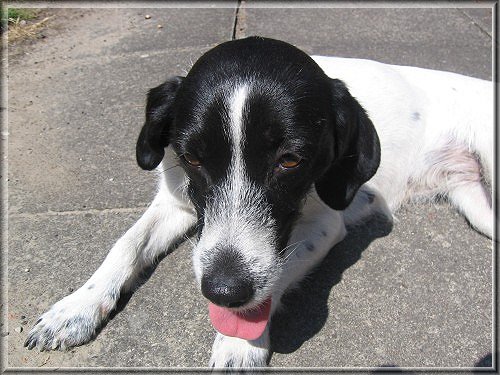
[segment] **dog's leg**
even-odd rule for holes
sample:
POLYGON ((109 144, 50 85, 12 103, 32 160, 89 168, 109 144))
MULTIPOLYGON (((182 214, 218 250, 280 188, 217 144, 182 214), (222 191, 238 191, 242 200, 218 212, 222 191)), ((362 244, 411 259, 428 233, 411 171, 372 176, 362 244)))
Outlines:
POLYGON ((182 200, 175 196, 176 191, 169 188, 163 179, 160 190, 150 206, 136 224, 125 233, 116 243, 107 256, 102 264, 86 283, 82 287, 53 305, 48 311, 41 316, 31 331, 25 343, 29 349, 37 346, 40 350, 49 349, 62 349, 86 343, 92 338, 97 330, 115 307, 120 294, 130 289, 140 272, 153 263, 157 256, 168 249, 174 242, 179 240, 195 224, 195 216, 191 207, 182 200))
MULTIPOLYGON (((484 164, 479 161, 477 154, 470 151, 468 146, 449 138, 446 142, 433 150, 424 154, 423 163, 419 173, 413 178, 414 190, 423 192, 429 196, 446 196, 449 200, 467 219, 474 228, 491 238, 493 234, 494 217, 491 202, 491 197, 483 184, 484 173, 482 173, 484 164)), ((491 168, 491 160, 487 164, 487 168, 491 168)))
POLYGON ((494 216, 489 195, 489 194, 480 181, 476 182, 471 182, 459 185, 450 190, 448 194, 449 199, 467 219, 472 226, 477 230, 490 238, 493 238, 493 234, 494 216))
POLYGON ((250 341, 234 337, 227 336, 217 333, 212 349, 212 355, 210 361, 209 366, 213 368, 246 368, 265 367, 269 356, 269 326, 266 329, 260 338, 250 341))
MULTIPOLYGON (((345 228, 342 212, 333 210, 320 200, 314 188, 308 197, 301 216, 296 223, 289 242, 282 256, 283 266, 280 278, 272 295, 271 320, 274 313, 279 307, 281 298, 285 291, 295 286, 320 263, 334 245, 343 240, 347 232, 345 228)), ((216 368, 229 367, 265 367, 269 356, 270 345, 269 330, 269 325, 259 339, 250 341, 226 336, 218 333, 215 340, 209 365, 216 368)))

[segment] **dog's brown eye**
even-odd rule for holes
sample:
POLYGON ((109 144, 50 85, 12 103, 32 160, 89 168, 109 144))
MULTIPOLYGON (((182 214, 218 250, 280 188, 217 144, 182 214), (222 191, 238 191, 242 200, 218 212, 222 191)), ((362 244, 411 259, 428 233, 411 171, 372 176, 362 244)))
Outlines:
POLYGON ((284 155, 280 158, 280 159, 279 163, 281 167, 285 169, 289 169, 297 167, 300 163, 302 159, 298 156, 294 154, 289 153, 284 155))
POLYGON ((198 167, 201 166, 201 161, 192 155, 188 153, 184 153, 186 154, 183 154, 183 157, 187 163, 194 167, 198 167))

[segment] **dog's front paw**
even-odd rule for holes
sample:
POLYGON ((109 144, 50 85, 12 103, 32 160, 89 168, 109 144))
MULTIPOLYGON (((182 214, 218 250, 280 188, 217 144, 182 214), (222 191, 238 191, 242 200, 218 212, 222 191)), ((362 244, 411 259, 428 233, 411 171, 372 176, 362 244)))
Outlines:
POLYGON ((29 349, 36 347, 40 350, 53 350, 58 349, 62 350, 83 344, 91 340, 94 336, 97 330, 114 305, 114 301, 109 298, 97 298, 97 294, 88 292, 87 290, 80 289, 56 303, 45 313, 40 317, 35 325, 30 332, 24 344, 29 349))
POLYGON ((214 342, 212 350, 212 355, 208 366, 214 368, 244 368, 265 367, 269 356, 269 342, 267 329, 263 336, 257 340, 249 341, 233 337, 229 337, 218 333, 214 342))

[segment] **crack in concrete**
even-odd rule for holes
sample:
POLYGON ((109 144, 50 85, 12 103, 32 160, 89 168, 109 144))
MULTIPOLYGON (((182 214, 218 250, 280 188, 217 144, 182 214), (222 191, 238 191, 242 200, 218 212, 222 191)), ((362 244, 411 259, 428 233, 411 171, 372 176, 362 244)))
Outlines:
POLYGON ((119 54, 121 53, 109 54, 104 57, 99 55, 89 55, 70 57, 62 58, 58 58, 58 60, 42 59, 38 60, 37 66, 23 64, 23 60, 15 63, 24 69, 28 68, 36 69, 40 69, 43 63, 50 64, 59 64, 62 62, 67 62, 72 64, 85 65, 93 64, 97 61, 101 63, 104 61, 104 58, 108 59, 110 62, 116 60, 123 60, 124 58, 131 57, 146 58, 164 55, 165 54, 171 54, 187 52, 196 52, 208 50, 218 45, 218 43, 213 43, 209 44, 199 45, 194 46, 166 48, 166 49, 136 51, 119 54))
POLYGON ((232 40, 239 39, 246 37, 246 19, 245 4, 245 0, 238 0, 238 3, 235 12, 233 29, 232 34, 232 40))
POLYGON ((57 211, 38 212, 18 213, 9 213, 9 218, 33 218, 51 216, 58 216, 81 215, 90 214, 115 213, 135 213, 142 212, 148 207, 146 206, 142 207, 119 207, 113 208, 93 209, 79 210, 57 211))
MULTIPOLYGON (((469 20, 483 33, 489 37, 491 39, 493 39, 491 33, 487 30, 486 30, 471 16, 461 9, 459 8, 457 8, 458 11, 469 20)), ((497 43, 496 39, 495 42, 497 43)))

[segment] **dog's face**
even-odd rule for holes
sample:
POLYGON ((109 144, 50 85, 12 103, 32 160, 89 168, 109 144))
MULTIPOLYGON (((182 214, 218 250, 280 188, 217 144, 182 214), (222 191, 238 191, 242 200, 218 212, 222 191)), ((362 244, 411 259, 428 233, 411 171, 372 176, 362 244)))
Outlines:
POLYGON ((154 169, 164 157, 164 146, 172 146, 188 178, 187 193, 197 212, 199 241, 194 251, 194 266, 203 293, 211 302, 211 320, 219 330, 245 338, 255 338, 257 329, 244 327, 248 332, 233 332, 236 327, 229 327, 227 313, 234 310, 247 311, 258 306, 264 311, 270 304, 270 298, 284 262, 290 233, 308 193, 314 185, 320 197, 334 209, 344 209, 349 204, 358 188, 374 174, 379 162, 379 144, 373 126, 358 103, 351 97, 342 82, 328 78, 311 58, 291 45, 265 38, 250 38, 222 44, 208 52, 199 59, 185 78, 175 77, 149 92, 146 113, 146 122, 141 132, 137 147, 137 156, 140 167, 154 169))

